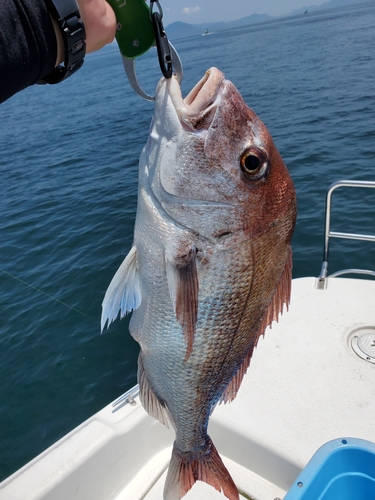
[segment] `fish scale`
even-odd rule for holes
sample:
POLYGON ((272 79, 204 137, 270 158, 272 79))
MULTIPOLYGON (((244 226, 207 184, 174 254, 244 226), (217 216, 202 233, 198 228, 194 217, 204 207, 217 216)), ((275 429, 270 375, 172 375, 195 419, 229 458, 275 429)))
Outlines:
POLYGON ((177 80, 161 80, 157 89, 154 115, 149 138, 140 159, 138 202, 133 247, 111 282, 103 302, 102 326, 116 319, 119 309, 122 316, 134 310, 128 329, 140 345, 138 376, 142 404, 151 415, 175 429, 176 435, 164 490, 164 500, 180 500, 197 480, 205 481, 231 500, 239 500, 238 491, 207 432, 209 417, 217 403, 234 400, 259 338, 289 302, 291 274, 291 239, 296 217, 296 199, 294 187, 286 168, 266 128, 254 112, 247 107, 234 85, 213 67, 183 100, 177 80))

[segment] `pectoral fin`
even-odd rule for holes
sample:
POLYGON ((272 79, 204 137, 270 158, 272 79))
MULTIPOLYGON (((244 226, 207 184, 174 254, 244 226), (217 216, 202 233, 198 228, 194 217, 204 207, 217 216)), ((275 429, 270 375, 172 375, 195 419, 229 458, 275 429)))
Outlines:
POLYGON ((173 305, 177 320, 181 325, 185 339, 187 343, 187 349, 185 361, 188 359, 192 351, 198 312, 198 300, 199 286, 196 259, 196 255, 197 249, 193 246, 188 253, 173 260, 166 256, 166 265, 167 277, 171 301, 173 305))
POLYGON ((133 246, 114 276, 106 292, 102 305, 102 311, 101 326, 102 332, 108 320, 108 327, 117 317, 119 311, 121 311, 120 318, 124 317, 129 312, 138 308, 141 302, 141 297, 139 277, 137 266, 136 246, 133 246))

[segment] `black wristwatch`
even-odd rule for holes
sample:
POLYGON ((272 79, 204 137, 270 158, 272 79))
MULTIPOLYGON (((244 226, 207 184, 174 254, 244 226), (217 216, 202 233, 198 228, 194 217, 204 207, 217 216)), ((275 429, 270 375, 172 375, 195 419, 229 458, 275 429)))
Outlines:
POLYGON ((57 67, 50 73, 37 82, 41 84, 47 83, 54 84, 61 82, 79 69, 83 64, 86 51, 86 44, 85 39, 86 37, 84 25, 79 12, 78 6, 75 0, 45 0, 48 9, 53 19, 55 19, 61 31, 65 48, 64 64, 57 67))

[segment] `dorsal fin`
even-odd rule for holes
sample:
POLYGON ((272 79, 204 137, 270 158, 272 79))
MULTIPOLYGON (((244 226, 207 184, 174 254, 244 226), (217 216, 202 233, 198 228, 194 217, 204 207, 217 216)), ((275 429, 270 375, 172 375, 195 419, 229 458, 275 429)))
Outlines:
POLYGON ((196 260, 196 255, 197 249, 193 246, 187 254, 172 260, 166 256, 166 268, 168 285, 171 299, 177 320, 181 325, 185 339, 187 343, 187 349, 185 361, 188 359, 192 351, 198 312, 198 299, 199 287, 196 260))
POLYGON ((136 247, 133 246, 115 274, 106 292, 102 305, 101 331, 109 321, 107 327, 116 319, 119 311, 121 311, 121 319, 129 312, 138 308, 141 302, 141 297, 139 277, 137 266, 137 258, 136 247))
POLYGON ((267 327, 272 325, 272 321, 278 321, 279 314, 282 314, 284 305, 285 303, 288 310, 291 292, 292 268, 292 250, 290 246, 284 269, 275 290, 268 307, 264 314, 259 328, 254 340, 253 344, 246 355, 239 368, 220 398, 219 403, 226 403, 234 400, 250 363, 253 351, 257 344, 260 336, 264 334, 267 327))

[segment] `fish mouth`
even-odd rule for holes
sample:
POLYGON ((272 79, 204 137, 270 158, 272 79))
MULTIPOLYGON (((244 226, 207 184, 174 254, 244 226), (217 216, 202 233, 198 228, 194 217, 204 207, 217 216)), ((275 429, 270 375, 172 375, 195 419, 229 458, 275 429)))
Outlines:
POLYGON ((187 126, 190 130, 195 131, 204 129, 208 129, 211 124, 223 90, 225 78, 224 73, 214 67, 206 71, 202 79, 198 82, 183 100, 180 87, 175 77, 170 80, 169 93, 172 102, 181 124, 187 126))

